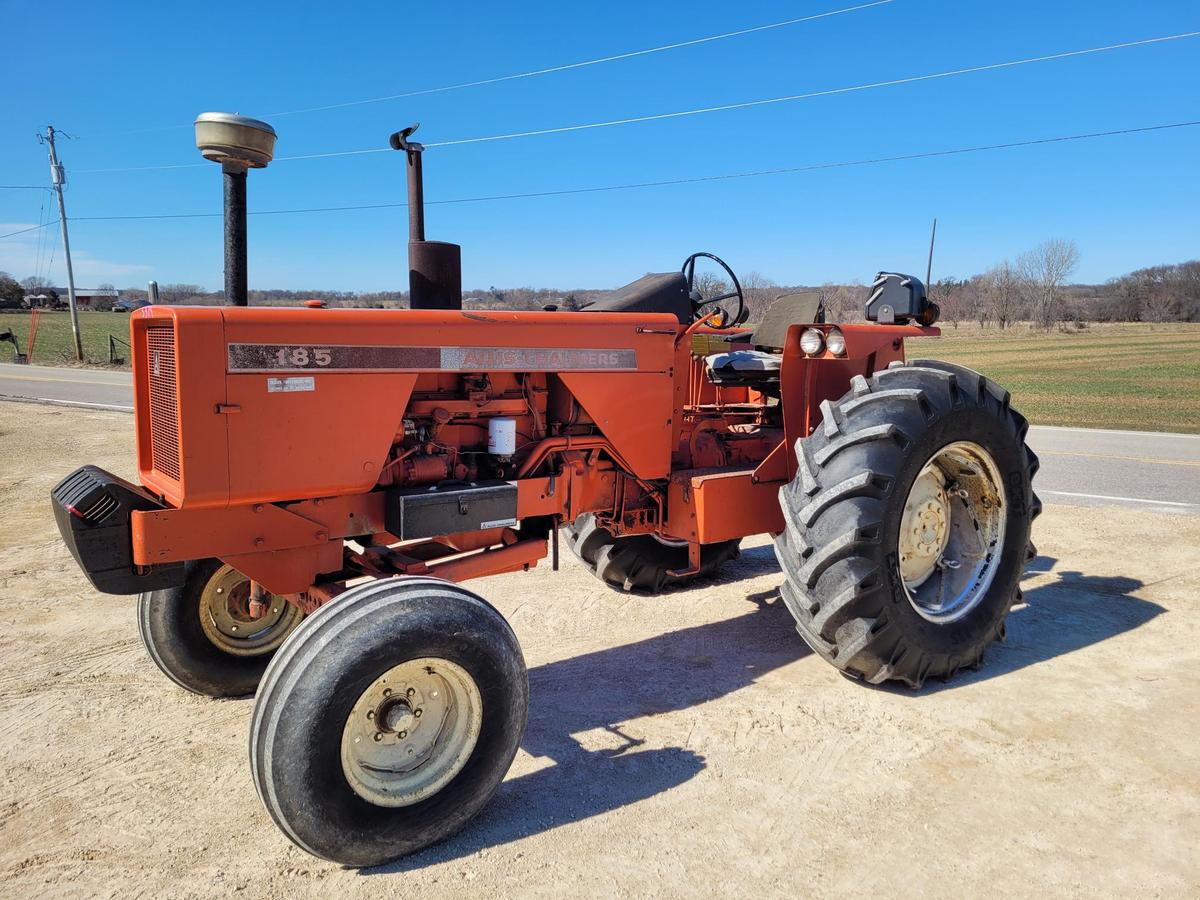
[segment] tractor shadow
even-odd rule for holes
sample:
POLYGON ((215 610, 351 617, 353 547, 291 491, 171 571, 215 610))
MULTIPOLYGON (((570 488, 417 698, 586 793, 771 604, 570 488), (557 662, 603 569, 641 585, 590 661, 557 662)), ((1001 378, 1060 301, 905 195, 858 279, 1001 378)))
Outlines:
MULTIPOLYGON (((1014 606, 1008 617, 1006 640, 989 648, 979 669, 961 672, 947 682, 930 679, 920 691, 888 684, 874 689, 917 698, 924 695, 968 687, 1086 648, 1140 627, 1167 611, 1164 607, 1133 595, 1145 584, 1140 580, 1122 576, 1095 576, 1072 570, 1057 571, 1058 581, 1024 589, 1024 599, 1014 606)), ((1055 573, 1058 560, 1039 555, 1027 564, 1023 579, 1055 573)))
MULTIPOLYGON (((476 854, 480 851, 619 809, 684 784, 705 768, 706 760, 686 745, 640 749, 642 742, 624 733, 622 723, 698 706, 753 684, 761 676, 812 653, 798 636, 776 588, 746 596, 755 607, 745 614, 542 665, 530 671, 530 716, 521 747, 546 766, 504 782, 484 811, 456 837, 420 853, 380 867, 361 870, 362 875, 404 872, 476 854)), ((1058 582, 1026 590, 1024 603, 1010 613, 1007 643, 991 647, 980 670, 960 673, 948 683, 930 681, 919 692, 900 686, 860 686, 915 700, 932 693, 969 686, 1061 656, 1138 628, 1166 610, 1132 595, 1143 583, 1131 578, 1093 576, 1062 570, 1058 582)), ((724 584, 777 570, 770 546, 749 548, 738 562, 745 569, 721 580, 724 584)), ((1028 563, 1025 576, 1053 573, 1057 560, 1041 556, 1028 563)))
POLYGON ((810 653, 796 635, 782 602, 766 602, 776 591, 749 597, 753 611, 723 621, 681 629, 644 640, 550 663, 531 669, 529 719, 521 747, 545 767, 505 781, 487 807, 460 835, 420 853, 380 867, 362 870, 363 875, 401 872, 472 855, 482 850, 619 809, 683 784, 705 768, 705 758, 684 746, 641 748, 643 742, 624 733, 621 723, 697 706, 753 684, 761 676, 810 653))

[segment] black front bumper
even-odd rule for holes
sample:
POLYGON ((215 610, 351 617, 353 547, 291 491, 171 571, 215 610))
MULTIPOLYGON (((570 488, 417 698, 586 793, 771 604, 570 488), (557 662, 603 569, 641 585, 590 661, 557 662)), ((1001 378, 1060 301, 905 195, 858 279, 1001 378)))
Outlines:
POLYGON ((184 580, 184 566, 182 562, 140 567, 133 564, 130 512, 165 508, 144 490, 100 468, 88 465, 78 469, 58 484, 51 493, 55 518, 62 537, 74 558, 95 588, 101 592, 113 594, 130 594, 181 586, 184 580))

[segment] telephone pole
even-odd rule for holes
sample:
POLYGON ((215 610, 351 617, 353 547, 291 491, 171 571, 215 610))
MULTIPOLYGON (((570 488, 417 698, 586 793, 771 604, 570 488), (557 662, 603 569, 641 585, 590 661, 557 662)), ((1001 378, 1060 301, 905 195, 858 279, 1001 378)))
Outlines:
MULTIPOLYGON (((48 125, 44 142, 48 144, 52 183, 56 192, 60 217, 61 231, 66 262, 68 285, 68 298, 76 361, 82 361, 83 357, 77 308, 74 278, 63 192, 63 184, 65 180, 64 168, 58 161, 55 144, 55 129, 48 125)), ((39 142, 44 139, 39 135, 39 142)))

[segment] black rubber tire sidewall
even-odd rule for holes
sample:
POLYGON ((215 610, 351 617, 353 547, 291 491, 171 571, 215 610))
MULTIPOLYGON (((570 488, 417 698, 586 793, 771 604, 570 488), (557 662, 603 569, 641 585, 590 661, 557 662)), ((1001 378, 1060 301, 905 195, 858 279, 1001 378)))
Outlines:
POLYGON ((271 710, 256 711, 251 741, 255 744, 259 787, 273 792, 267 809, 293 841, 314 855, 349 866, 377 865, 420 850, 455 833, 483 807, 507 772, 524 730, 529 690, 524 662, 512 631, 494 609, 418 597, 399 615, 392 611, 354 623, 302 664, 291 658, 280 663, 302 665, 303 671, 279 675, 258 703, 286 703, 286 711, 268 734, 271 710), (477 743, 463 769, 438 794, 410 807, 378 807, 358 796, 345 778, 340 753, 343 728, 350 711, 362 692, 384 671, 407 660, 426 657, 445 658, 465 668, 480 690, 484 716, 477 743), (292 682, 285 697, 275 685, 292 682))
POLYGON ((153 662, 176 684, 195 693, 216 698, 244 697, 254 693, 272 655, 236 656, 226 653, 212 643, 205 634, 200 619, 200 600, 204 587, 223 564, 216 558, 186 563, 185 582, 182 587, 140 594, 138 600, 139 631, 153 662))

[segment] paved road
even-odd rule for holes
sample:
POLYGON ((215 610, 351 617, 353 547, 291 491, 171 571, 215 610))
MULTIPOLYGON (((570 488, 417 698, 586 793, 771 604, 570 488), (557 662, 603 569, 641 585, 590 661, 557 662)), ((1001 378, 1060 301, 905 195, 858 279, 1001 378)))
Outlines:
POLYGON ((48 403, 57 403, 95 408, 108 408, 132 412, 132 374, 127 371, 0 364, 0 398, 36 399, 48 403))
POLYGON ((1089 506, 1125 506, 1155 511, 1200 515, 1200 435, 1192 435, 1035 426, 1030 429, 1029 443, 1042 461, 1035 487, 1044 502, 1089 506))
MULTIPOLYGON (((1042 462, 1036 488, 1045 503, 1100 507, 1118 506, 1178 514, 1200 515, 1200 435, 1189 435, 1034 426, 1028 440, 1042 462)), ((132 411, 131 375, 126 372, 0 364, 0 398, 36 399, 44 402, 132 411)))

